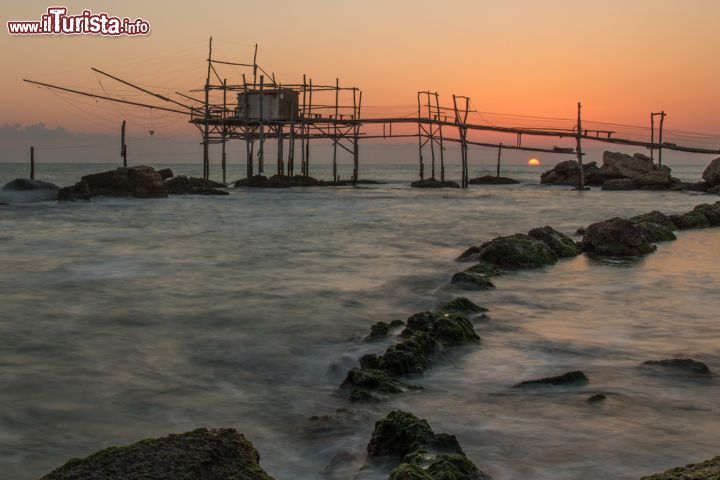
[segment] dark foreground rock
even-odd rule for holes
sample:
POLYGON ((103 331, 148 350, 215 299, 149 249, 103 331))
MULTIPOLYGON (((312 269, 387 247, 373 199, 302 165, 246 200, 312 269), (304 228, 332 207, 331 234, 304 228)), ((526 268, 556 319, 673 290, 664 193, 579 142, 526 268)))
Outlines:
POLYGON ((527 235, 516 234, 510 236, 498 237, 479 246, 472 247, 464 252, 457 260, 464 261, 480 260, 502 269, 537 268, 555 263, 558 256, 546 244, 527 235))
POLYGON ((408 318, 400 335, 400 341, 388 347, 382 355, 371 354, 365 355, 359 359, 360 368, 352 368, 339 388, 350 391, 350 400, 363 402, 383 400, 387 395, 403 392, 415 388, 401 381, 400 377, 413 374, 419 374, 431 366, 435 354, 455 346, 479 342, 480 338, 475 332, 471 321, 462 313, 441 311, 417 313, 408 318))
POLYGON ((579 244, 566 235, 548 226, 531 229, 528 233, 528 236, 542 242, 546 245, 556 254, 558 258, 565 258, 574 257, 580 254, 581 250, 579 244))
POLYGON ((158 480, 273 480, 259 465, 259 455, 251 443, 234 429, 206 429, 202 428, 191 432, 154 439, 147 439, 125 447, 110 447, 83 459, 74 459, 45 476, 40 480, 135 480, 139 479, 158 480))
POLYGON ((686 465, 688 466, 674 468, 663 473, 642 477, 641 480, 716 480, 720 479, 720 455, 710 460, 701 463, 686 465))
POLYGON ((21 178, 9 182, 0 189, 0 200, 4 200, 18 202, 32 202, 50 200, 56 199, 59 188, 57 185, 51 183, 38 180, 34 180, 21 178))
POLYGON ((169 178, 163 182, 169 194, 177 195, 182 194, 211 195, 229 195, 228 191, 218 189, 227 187, 214 181, 180 175, 169 178))
POLYGON ((581 243, 582 251, 592 254, 608 256, 634 256, 647 254, 655 251, 656 247, 649 242, 644 232, 639 227, 629 220, 618 218, 608 220, 590 225, 586 230, 581 243))
POLYGON ((391 457, 399 458, 401 462, 390 474, 390 480, 408 480, 419 479, 442 480, 487 480, 491 478, 476 467, 465 455, 455 436, 448 434, 436 434, 427 421, 407 412, 397 410, 389 413, 386 417, 376 423, 371 439, 367 446, 369 460, 391 457))
POLYGON ((542 378, 540 379, 524 381, 517 384, 512 388, 521 388, 539 386, 560 386, 567 385, 574 386, 587 384, 589 380, 585 374, 581 371, 571 371, 558 376, 542 378))
POLYGON ((432 178, 427 179, 415 181, 411 183, 411 187, 416 188, 460 188, 460 186, 457 182, 451 181, 443 181, 432 178))
POLYGON ((164 181, 174 176, 173 170, 169 168, 165 168, 158 171, 160 175, 162 180, 164 181))
POLYGON ((234 183, 234 187, 267 188, 313 187, 345 186, 381 184, 382 182, 371 180, 364 180, 360 179, 355 182, 351 180, 326 181, 307 176, 297 175, 293 176, 283 175, 275 175, 268 177, 261 175, 257 175, 252 177, 238 180, 234 183))
POLYGON ((168 193, 160 175, 153 167, 142 166, 120 167, 114 170, 83 176, 80 182, 71 187, 66 187, 59 190, 58 195, 58 200, 65 200, 86 199, 97 196, 155 198, 162 198, 167 197, 168 193))
POLYGON ((499 185, 518 184, 521 182, 517 180, 509 177, 487 175, 479 177, 476 177, 469 180, 468 183, 472 185, 499 185))
POLYGON ((651 360, 643 363, 644 366, 661 368, 696 374, 707 375, 711 374, 709 367, 704 363, 691 359, 679 359, 676 358, 672 359, 667 359, 656 361, 651 360))
POLYGON ((672 232, 678 228, 671 218, 658 211, 653 211, 649 213, 632 217, 628 220, 642 230, 648 242, 672 241, 676 239, 676 235, 672 232))

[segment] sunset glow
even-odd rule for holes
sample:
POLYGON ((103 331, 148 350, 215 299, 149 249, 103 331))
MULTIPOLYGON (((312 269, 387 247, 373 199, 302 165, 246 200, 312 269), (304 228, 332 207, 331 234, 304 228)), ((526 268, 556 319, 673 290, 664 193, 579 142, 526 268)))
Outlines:
POLYGON ((534 158, 531 159, 527 161, 528 166, 540 166, 541 164, 541 163, 538 159, 534 158))

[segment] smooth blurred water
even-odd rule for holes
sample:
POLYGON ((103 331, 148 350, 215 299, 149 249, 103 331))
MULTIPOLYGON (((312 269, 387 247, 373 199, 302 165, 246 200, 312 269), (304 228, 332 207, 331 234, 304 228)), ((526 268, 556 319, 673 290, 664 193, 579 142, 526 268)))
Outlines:
MULTIPOLYGON (((568 233, 597 220, 651 211, 680 212, 715 198, 672 192, 581 192, 537 185, 539 171, 518 166, 503 172, 526 180, 521 185, 474 187, 467 191, 408 189, 415 166, 365 166, 365 177, 392 181, 387 184, 357 188, 234 190, 226 197, 175 196, 164 200, 104 199, 73 203, 48 202, 0 207, 0 478, 34 479, 73 457, 87 455, 103 447, 203 426, 233 426, 247 435, 261 452, 263 466, 277 478, 353 478, 359 471, 374 422, 396 407, 427 418, 436 431, 454 433, 471 459, 497 479, 628 479, 719 454, 720 382, 649 373, 637 365, 646 360, 679 356, 696 358, 720 371, 718 304, 720 300, 720 229, 679 233, 679 241, 661 245, 655 254, 630 262, 597 262, 581 256, 544 269, 509 274, 497 279, 497 290, 467 295, 490 309, 490 320, 476 323, 483 345, 456 350, 414 381, 425 388, 377 405, 350 405, 336 389, 361 354, 383 351, 387 343, 366 344, 359 341, 374 321, 406 317, 460 293, 447 288, 449 277, 466 266, 453 261, 461 251, 478 242, 548 224, 568 233), (517 381, 581 369, 592 379, 588 386, 532 392, 509 389, 517 381), (609 397, 603 405, 591 406, 584 399, 600 391, 609 397), (309 420, 312 415, 332 415, 331 419, 309 420), (332 460, 345 451, 345 463, 332 460)), ((37 177, 65 185, 104 165, 43 165, 37 177)), ((0 184, 24 174, 23 165, 0 165, 0 184)), ((675 169, 680 178, 698 180, 702 168, 675 169)), ((387 471, 380 467, 362 470, 361 478, 385 478, 387 471)), ((177 166, 176 173, 199 174, 197 166, 177 166)), ((230 178, 242 177, 239 166, 230 178)))

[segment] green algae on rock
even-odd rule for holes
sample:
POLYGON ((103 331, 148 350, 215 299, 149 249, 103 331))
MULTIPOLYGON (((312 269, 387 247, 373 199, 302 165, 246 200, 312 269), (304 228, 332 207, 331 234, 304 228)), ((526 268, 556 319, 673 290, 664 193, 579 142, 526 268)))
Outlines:
POLYGON ((683 467, 676 467, 665 472, 648 476, 642 477, 641 480, 715 480, 720 479, 720 455, 710 460, 700 463, 687 465, 683 467))
POLYGON ((234 429, 227 428, 217 429, 209 429, 201 428, 187 433, 171 435, 156 439, 146 439, 125 447, 109 447, 83 459, 73 459, 45 476, 40 480, 133 480, 142 479, 165 480, 273 480, 259 465, 259 454, 248 440, 234 429))
POLYGON ((439 310, 443 312, 453 312, 465 314, 474 314, 488 312, 487 308, 478 305, 464 297, 456 297, 442 306, 439 310))
POLYGON ((472 257, 490 264, 501 269, 537 268, 552 264, 557 261, 557 256, 546 244, 527 235, 517 233, 509 236, 499 237, 482 244, 470 253, 470 249, 461 255, 460 259, 468 259, 472 257))
POLYGON ((644 231, 629 220, 618 218, 613 218, 608 220, 590 225, 585 232, 581 245, 583 251, 590 254, 609 256, 633 256, 642 255, 654 252, 658 248, 649 242, 644 231))
POLYGON ((556 254, 558 258, 568 258, 578 256, 581 252, 579 244, 566 235, 556 230, 549 226, 545 226, 532 229, 528 232, 528 236, 542 242, 546 245, 556 254))

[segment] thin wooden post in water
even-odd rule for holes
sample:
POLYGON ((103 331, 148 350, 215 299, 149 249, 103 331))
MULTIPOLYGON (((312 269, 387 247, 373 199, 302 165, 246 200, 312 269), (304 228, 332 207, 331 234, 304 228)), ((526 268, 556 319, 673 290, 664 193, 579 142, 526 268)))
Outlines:
MULTIPOLYGON (((443 138, 442 127, 442 123, 438 124, 439 136, 440 164, 440 169, 441 181, 445 181, 444 155, 443 138)), ((440 118, 441 112, 439 101, 439 96, 437 92, 434 93, 437 113, 439 123, 442 119, 440 118)))
POLYGON ((496 173, 496 177, 499 178, 500 176, 501 161, 501 157, 503 145, 501 142, 499 145, 498 151, 497 162, 496 173))
POLYGON ((356 124, 355 122, 353 141, 353 185, 357 185, 359 170, 359 136, 362 98, 362 91, 359 92, 359 97, 356 103, 357 88, 353 88, 353 108, 356 124))
POLYGON ((418 92, 417 96, 418 114, 417 118, 418 132, 419 161, 419 166, 420 180, 424 180, 424 166, 422 148, 422 134, 421 113, 421 100, 420 98, 421 92, 418 92))
POLYGON ((431 107, 430 92, 426 92, 427 98, 427 105, 429 121, 430 121, 429 128, 429 136, 431 155, 431 178, 435 180, 435 158, 434 145, 435 141, 434 136, 434 131, 433 127, 434 123, 433 118, 431 107))
POLYGON ((655 113, 651 113, 650 115, 651 121, 651 139, 650 156, 654 163, 654 147, 651 145, 654 144, 654 121, 655 113))
MULTIPOLYGON (((306 141, 305 164, 305 175, 310 176, 309 170, 310 152, 310 131, 311 125, 309 122, 306 126, 306 133, 307 137, 306 141)), ((312 77, 309 80, 309 89, 308 110, 308 114, 310 118, 310 122, 312 122, 312 102, 313 90, 312 77)))
POLYGON ((335 113, 334 117, 335 121, 334 123, 333 138, 333 179, 336 183, 338 179, 337 174, 337 151, 338 139, 338 130, 337 123, 339 119, 339 80, 340 79, 336 78, 335 95, 335 107, 334 111, 335 113))
POLYGON ((277 147, 277 175, 284 175, 284 167, 283 162, 284 154, 283 150, 284 146, 283 137, 283 125, 278 123, 277 127, 277 138, 278 142, 277 147))
POLYGON ((207 61, 208 65, 207 70, 207 74, 205 86, 205 98, 204 96, 205 104, 204 128, 203 133, 203 179, 209 179, 209 106, 210 74, 212 66, 212 37, 210 37, 209 44, 209 53, 207 61))
POLYGON ((30 179, 33 180, 35 179, 35 163, 34 150, 34 146, 30 146, 30 179))
POLYGON ((260 96, 259 113, 260 118, 259 121, 259 148, 258 171, 261 176, 264 172, 264 122, 263 124, 264 116, 264 75, 260 75, 260 88, 259 92, 260 96))
POLYGON ((252 133, 252 129, 247 124, 249 116, 249 103, 247 82, 244 73, 243 75, 243 89, 245 94, 244 97, 243 112, 246 146, 246 176, 248 179, 254 176, 254 150, 251 137, 252 133))
POLYGON ((577 146, 576 148, 577 152, 578 174, 577 190, 584 190, 585 188, 584 169, 582 161, 582 149, 581 142, 582 136, 581 113, 581 104, 582 103, 578 102, 577 123, 577 146))
POLYGON ((127 167, 127 146, 125 141, 126 135, 126 122, 124 119, 121 126, 121 157, 123 160, 123 167, 127 167))
POLYGON ((226 184, 226 134, 227 130, 224 121, 226 117, 227 101, 227 81, 225 78, 223 81, 223 114, 222 112, 223 124, 221 133, 222 137, 222 151, 221 155, 222 175, 222 182, 226 184))
POLYGON ((306 111, 306 105, 307 89, 306 76, 307 75, 303 74, 303 90, 302 103, 303 101, 301 116, 301 128, 300 132, 301 136, 301 175, 306 177, 306 149, 305 145, 306 141, 306 137, 305 133, 307 112, 306 111))
POLYGON ((663 146, 662 148, 663 140, 663 131, 664 119, 666 115, 665 111, 661 111, 660 114, 659 137, 658 160, 658 165, 662 167, 662 160, 663 146))

